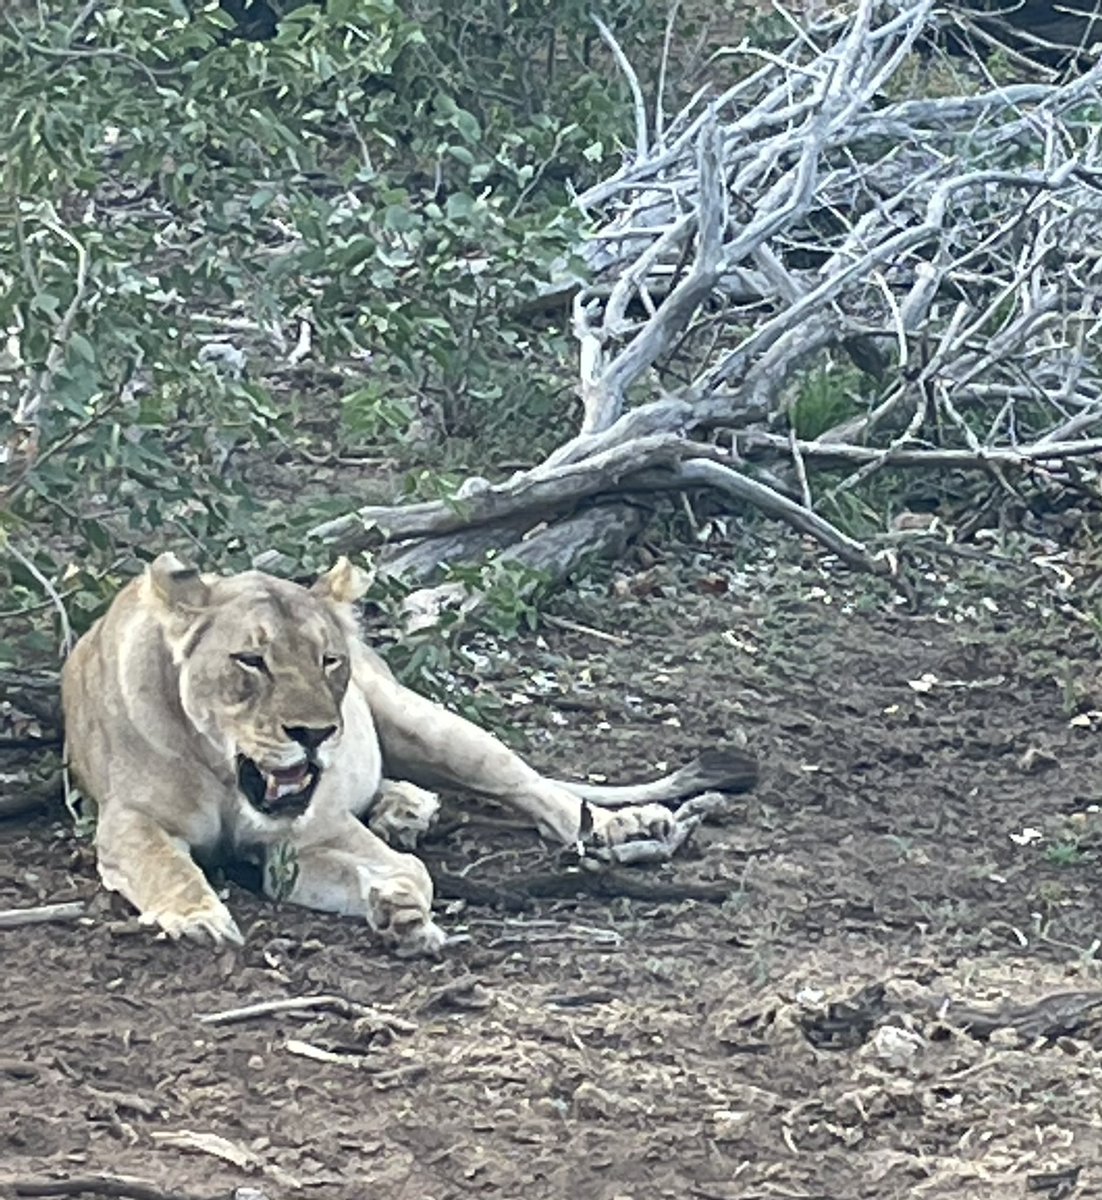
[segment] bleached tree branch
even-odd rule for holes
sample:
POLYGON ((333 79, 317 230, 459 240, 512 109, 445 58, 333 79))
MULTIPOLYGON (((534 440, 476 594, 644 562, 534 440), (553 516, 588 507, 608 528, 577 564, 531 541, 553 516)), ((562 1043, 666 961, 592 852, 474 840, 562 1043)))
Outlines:
POLYGON ((899 98, 898 74, 930 24, 933 0, 859 0, 851 15, 799 30, 779 54, 741 45, 721 61, 746 72, 713 95, 700 91, 672 118, 659 111, 650 130, 637 78, 620 63, 635 95, 635 151, 614 174, 577 198, 598 228, 582 250, 590 271, 573 301, 584 417, 577 432, 534 467, 498 484, 472 482, 456 502, 369 508, 316 528, 310 537, 342 549, 390 541, 419 556, 418 539, 456 538, 463 530, 495 531, 504 547, 538 522, 566 518, 576 503, 658 489, 706 487, 736 506, 761 510, 796 527, 857 568, 884 574, 887 566, 809 507, 887 467, 1045 473, 1096 479, 1102 423, 1102 145, 1094 114, 1102 100, 1102 62, 1071 82, 991 86, 974 95, 899 98), (837 390, 846 414, 815 437, 802 433, 799 379, 810 368, 848 381, 837 390), (851 467, 851 475, 812 489, 813 471, 851 467), (786 473, 796 464, 795 488, 761 472, 769 464, 786 473))

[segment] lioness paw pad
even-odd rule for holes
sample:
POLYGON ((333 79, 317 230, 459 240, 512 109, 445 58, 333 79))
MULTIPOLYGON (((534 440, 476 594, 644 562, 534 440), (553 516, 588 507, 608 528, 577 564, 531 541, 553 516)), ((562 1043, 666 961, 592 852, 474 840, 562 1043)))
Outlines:
POLYGON ((190 911, 179 911, 168 909, 153 910, 142 914, 140 920, 142 924, 158 926, 171 940, 186 939, 217 946, 227 943, 241 946, 243 938, 233 918, 226 907, 217 900, 213 903, 190 911))
POLYGON ((447 941, 445 932, 431 920, 428 897, 412 881, 396 880, 372 887, 369 894, 368 921, 373 930, 400 956, 435 955, 447 941))

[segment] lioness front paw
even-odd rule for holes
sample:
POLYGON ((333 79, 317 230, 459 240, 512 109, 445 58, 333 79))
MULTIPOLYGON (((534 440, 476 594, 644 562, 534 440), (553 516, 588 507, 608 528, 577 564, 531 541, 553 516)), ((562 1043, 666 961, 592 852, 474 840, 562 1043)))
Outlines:
POLYGON ((439 812, 440 804, 437 794, 405 781, 387 781, 383 782, 379 795, 369 814, 368 827, 388 844, 408 850, 414 849, 422 837, 433 825, 439 812))
POLYGON ((156 925, 172 940, 184 938, 218 946, 227 943, 238 945, 243 944, 243 938, 229 910, 216 896, 212 895, 202 902, 186 906, 174 907, 169 903, 147 910, 140 915, 140 923, 148 925, 156 925))
POLYGON ((447 941, 447 935, 431 918, 431 884, 426 888, 413 879, 400 877, 371 884, 368 890, 367 920, 370 926, 399 957, 437 954, 447 941))

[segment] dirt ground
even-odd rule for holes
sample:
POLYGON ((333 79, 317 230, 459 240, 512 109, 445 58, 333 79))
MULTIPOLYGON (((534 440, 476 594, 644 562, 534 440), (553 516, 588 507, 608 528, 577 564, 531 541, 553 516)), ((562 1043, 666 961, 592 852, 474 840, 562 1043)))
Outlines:
MULTIPOLYGON (((357 923, 274 906, 231 883, 228 896, 248 944, 225 954, 156 940, 97 891, 90 852, 57 816, 0 826, 0 907, 90 898, 90 920, 0 932, 0 1195, 16 1195, 16 1182, 117 1171, 171 1193, 198 1197, 450 1200, 455 1197, 630 1199, 992 1197, 1102 1196, 1102 984, 1098 977, 1102 768, 1097 634, 1030 571, 993 581, 956 561, 924 582, 927 605, 918 616, 866 582, 824 573, 811 562, 760 561, 751 569, 700 556, 617 579, 611 591, 561 603, 559 615, 614 633, 616 642, 551 627, 488 662, 482 686, 502 698, 540 767, 636 779, 744 729, 762 761, 762 783, 723 824, 706 827, 676 864, 631 872, 641 897, 542 899, 523 912, 444 900, 441 922, 471 937, 437 964, 388 959, 357 923), (259 1000, 335 994, 364 1007, 201 1025, 199 1016, 259 1000), (678 898, 691 883, 727 884, 723 903, 678 898)), ((474 818, 428 849, 452 870, 523 893, 526 879, 557 866, 553 852, 469 805, 474 818)))

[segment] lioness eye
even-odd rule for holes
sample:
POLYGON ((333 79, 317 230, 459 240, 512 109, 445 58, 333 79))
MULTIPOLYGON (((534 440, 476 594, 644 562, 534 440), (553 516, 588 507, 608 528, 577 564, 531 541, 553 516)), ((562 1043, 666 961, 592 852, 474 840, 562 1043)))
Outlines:
POLYGON ((263 673, 267 671, 267 667, 263 656, 255 653, 235 653, 230 656, 239 666, 249 671, 263 673))
POLYGON ((322 662, 323 668, 327 671, 331 671, 340 667, 344 660, 341 656, 326 654, 322 658, 322 662))

